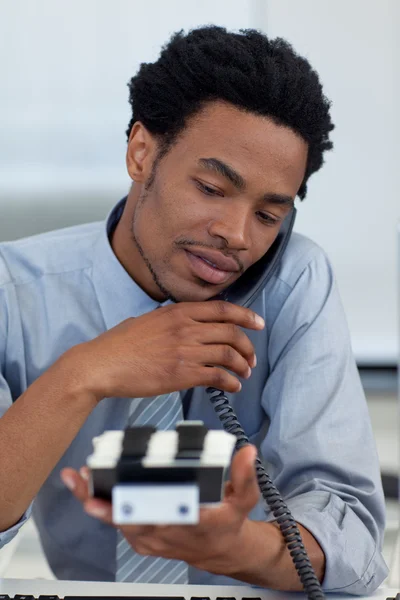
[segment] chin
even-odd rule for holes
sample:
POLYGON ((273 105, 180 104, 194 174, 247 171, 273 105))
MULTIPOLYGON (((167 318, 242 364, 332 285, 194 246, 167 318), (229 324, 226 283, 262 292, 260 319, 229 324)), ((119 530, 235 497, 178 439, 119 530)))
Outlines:
POLYGON ((204 287, 198 284, 178 285, 168 287, 169 293, 169 297, 176 302, 201 302, 209 300, 224 290, 216 288, 212 290, 209 285, 205 283, 204 287))
POLYGON ((159 276, 154 278, 160 290, 164 292, 167 296, 175 302, 202 302, 207 301, 216 296, 232 285, 239 277, 233 275, 229 280, 222 284, 213 284, 185 272, 179 269, 173 270, 171 267, 168 273, 166 269, 159 272, 159 276))

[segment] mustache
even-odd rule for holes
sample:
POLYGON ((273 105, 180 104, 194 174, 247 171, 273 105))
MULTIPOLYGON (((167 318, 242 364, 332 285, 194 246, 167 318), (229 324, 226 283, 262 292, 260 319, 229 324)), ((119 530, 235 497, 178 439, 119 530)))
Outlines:
POLYGON ((175 246, 179 248, 191 247, 192 246, 200 247, 213 250, 220 252, 225 256, 233 259, 237 264, 241 272, 245 271, 245 267, 241 260, 234 254, 228 254, 224 252, 222 248, 216 247, 212 245, 201 242, 185 239, 180 239, 175 242, 175 246))

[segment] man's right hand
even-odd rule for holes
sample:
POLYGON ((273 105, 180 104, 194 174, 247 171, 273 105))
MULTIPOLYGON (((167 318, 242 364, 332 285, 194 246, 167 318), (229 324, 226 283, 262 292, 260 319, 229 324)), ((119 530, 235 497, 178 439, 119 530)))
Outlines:
POLYGON ((212 386, 231 393, 239 391, 242 385, 232 373, 247 379, 256 363, 254 346, 240 327, 257 330, 264 329, 264 320, 249 309, 221 301, 171 304, 136 318, 130 318, 92 340, 74 347, 67 353, 75 361, 84 380, 84 387, 96 396, 98 401, 106 397, 148 397, 198 386, 212 386))

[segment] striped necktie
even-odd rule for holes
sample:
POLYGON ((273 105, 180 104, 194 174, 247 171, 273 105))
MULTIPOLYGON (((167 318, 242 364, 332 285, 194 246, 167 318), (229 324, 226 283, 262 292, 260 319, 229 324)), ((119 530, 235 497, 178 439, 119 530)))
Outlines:
MULTIPOLYGON (((175 584, 173 583, 185 584, 188 580, 188 568, 185 562, 153 556, 138 555, 128 543, 119 530, 117 530, 116 575, 116 581, 123 582, 156 583, 175 584)), ((132 399, 128 421, 128 427, 133 426, 153 425, 160 430, 174 429, 177 422, 183 420, 181 397, 179 392, 148 398, 132 399)))

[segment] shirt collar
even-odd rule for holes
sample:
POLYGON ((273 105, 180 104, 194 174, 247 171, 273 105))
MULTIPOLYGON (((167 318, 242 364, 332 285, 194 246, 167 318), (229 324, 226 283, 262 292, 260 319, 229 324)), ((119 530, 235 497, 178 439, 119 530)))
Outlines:
POLYGON ((107 329, 114 327, 119 323, 131 317, 136 317, 171 303, 170 299, 161 304, 150 297, 130 276, 116 257, 111 246, 109 237, 122 215, 127 196, 116 204, 109 214, 93 249, 93 266, 92 277, 94 286, 107 329))

